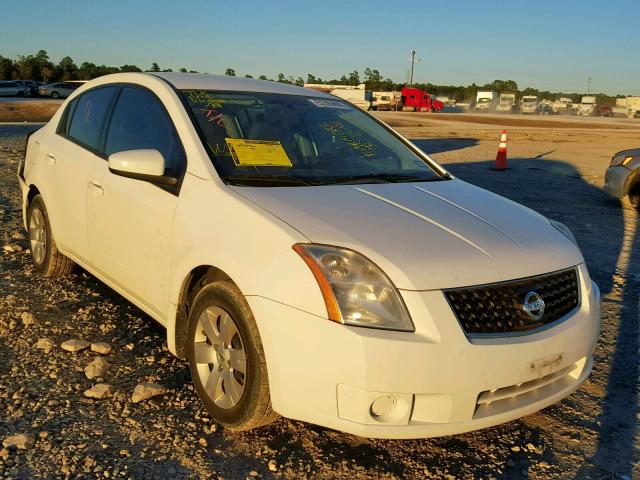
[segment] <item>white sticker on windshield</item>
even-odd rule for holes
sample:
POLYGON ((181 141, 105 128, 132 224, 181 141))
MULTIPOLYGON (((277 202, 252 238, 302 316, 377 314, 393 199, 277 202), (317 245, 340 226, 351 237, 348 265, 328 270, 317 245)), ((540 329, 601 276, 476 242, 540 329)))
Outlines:
POLYGON ((334 108, 341 109, 350 110, 353 108, 343 102, 335 100, 320 98, 311 98, 313 99, 308 99, 311 103, 318 107, 323 108, 334 108))

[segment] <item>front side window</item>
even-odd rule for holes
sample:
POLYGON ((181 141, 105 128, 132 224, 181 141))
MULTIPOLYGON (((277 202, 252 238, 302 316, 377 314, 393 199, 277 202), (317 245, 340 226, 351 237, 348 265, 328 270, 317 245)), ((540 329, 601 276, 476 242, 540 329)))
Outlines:
POLYGON ((184 161, 184 153, 177 134, 171 121, 159 100, 149 91, 141 88, 131 87, 124 87, 119 97, 112 116, 106 138, 105 151, 107 155, 123 151, 141 149, 154 149, 159 151, 165 159, 165 175, 177 177, 183 169, 184 161))
POLYGON ((88 91, 79 97, 68 128, 67 135, 83 145, 95 150, 99 150, 100 138, 105 121, 106 116, 115 91, 115 87, 103 87, 88 91))
POLYGON ((228 92, 185 90, 184 94, 208 150, 221 177, 229 183, 240 185, 275 186, 320 185, 347 183, 369 183, 440 180, 444 178, 393 134, 365 113, 342 100, 270 93, 228 92))

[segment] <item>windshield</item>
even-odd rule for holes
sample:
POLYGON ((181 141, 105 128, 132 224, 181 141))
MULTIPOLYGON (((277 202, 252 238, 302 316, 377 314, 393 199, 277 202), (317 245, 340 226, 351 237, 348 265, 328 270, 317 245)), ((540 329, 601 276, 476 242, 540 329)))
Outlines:
POLYGON ((350 183, 375 183, 442 180, 443 176, 434 170, 400 140, 380 124, 359 109, 340 99, 320 98, 282 94, 183 90, 184 94, 194 116, 208 151, 220 175, 226 182, 237 185, 272 186, 324 185, 350 183))
POLYGON ((487 103, 491 102, 492 99, 488 98, 484 97, 486 98, 482 98, 478 99, 478 103, 487 103))

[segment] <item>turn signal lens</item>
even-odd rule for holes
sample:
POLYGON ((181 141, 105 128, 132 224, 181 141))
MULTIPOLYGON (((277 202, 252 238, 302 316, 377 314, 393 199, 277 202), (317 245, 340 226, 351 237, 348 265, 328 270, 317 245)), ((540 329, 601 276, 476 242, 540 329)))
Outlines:
POLYGON ((352 250, 329 246, 309 244, 296 244, 293 248, 305 261, 316 278, 325 302, 329 319, 343 324, 401 331, 414 331, 414 327, 400 294, 390 280, 379 267, 362 255, 352 250))

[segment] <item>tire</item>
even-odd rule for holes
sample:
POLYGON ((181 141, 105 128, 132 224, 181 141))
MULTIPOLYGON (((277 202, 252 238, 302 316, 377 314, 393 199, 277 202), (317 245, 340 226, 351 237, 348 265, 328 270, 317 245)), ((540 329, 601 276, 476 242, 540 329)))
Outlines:
POLYGON ((628 195, 628 198, 631 205, 639 212, 640 212, 640 186, 637 186, 631 190, 628 195))
POLYGON ((272 410, 269 389, 266 361, 258 329, 248 304, 236 285, 230 281, 224 280, 211 283, 203 287, 194 298, 188 321, 188 343, 187 350, 189 366, 197 394, 214 420, 230 430, 245 431, 266 425, 278 419, 279 415, 272 410))
POLYGON ((45 205, 40 195, 36 195, 31 202, 28 209, 28 230, 32 259, 37 271, 42 275, 46 277, 60 277, 68 275, 73 270, 74 262, 59 252, 51 231, 50 223, 45 205))
POLYGON ((51 98, 55 99, 59 98, 59 94, 56 92, 52 92, 51 94, 51 98))

